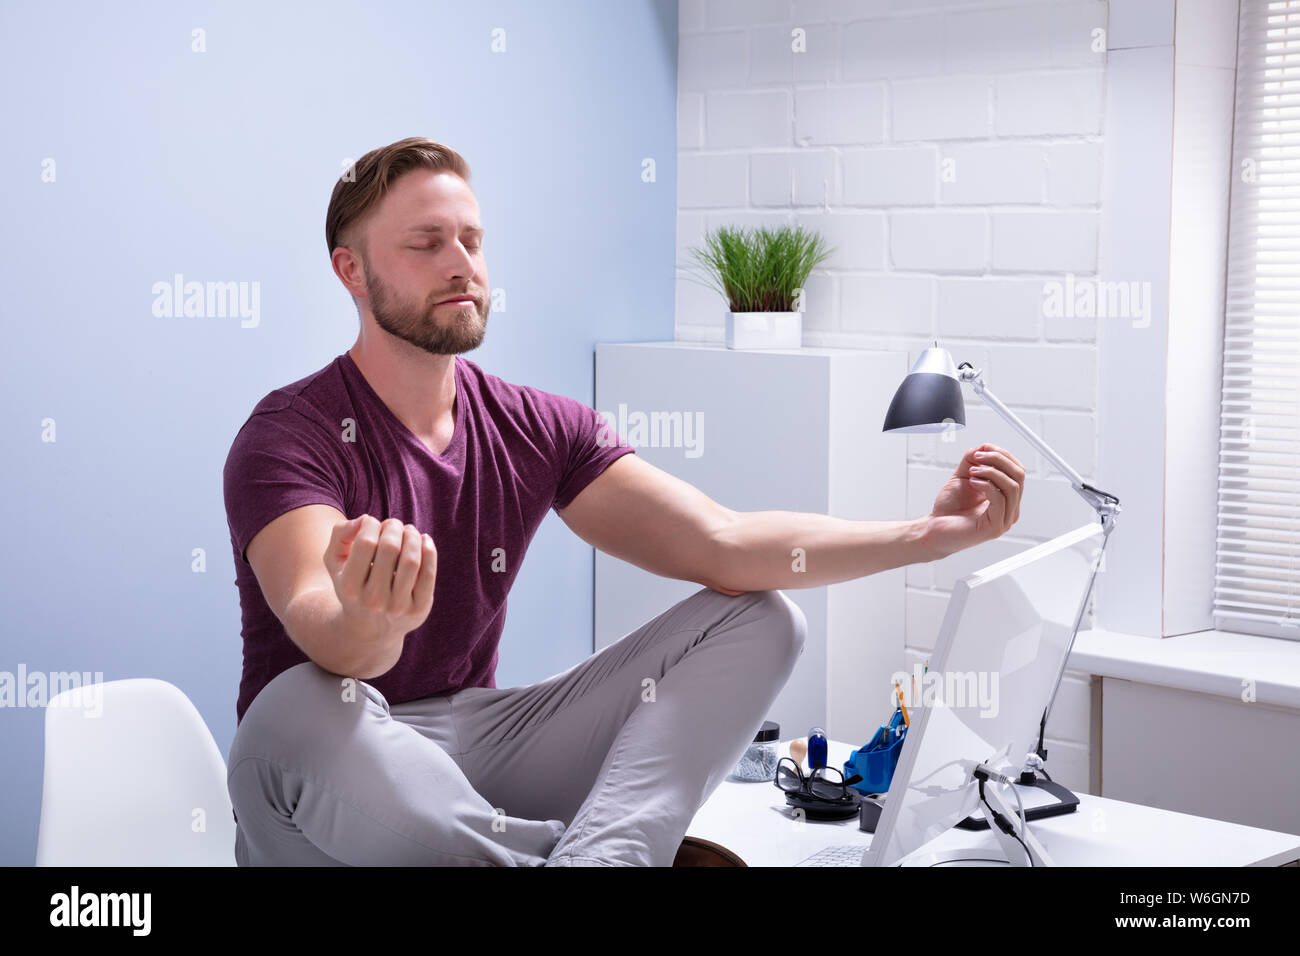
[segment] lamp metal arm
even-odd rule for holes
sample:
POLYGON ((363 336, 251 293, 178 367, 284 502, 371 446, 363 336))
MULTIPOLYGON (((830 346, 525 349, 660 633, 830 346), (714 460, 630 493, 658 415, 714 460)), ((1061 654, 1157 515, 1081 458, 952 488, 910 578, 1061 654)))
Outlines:
POLYGON ((1075 491, 1096 511, 1104 527, 1109 531, 1114 518, 1121 510, 1119 500, 1116 496, 1087 484, 1078 472, 989 390, 983 379, 983 372, 964 361, 958 368, 960 380, 969 384, 978 396, 1005 420, 1027 441, 1067 477, 1075 491))

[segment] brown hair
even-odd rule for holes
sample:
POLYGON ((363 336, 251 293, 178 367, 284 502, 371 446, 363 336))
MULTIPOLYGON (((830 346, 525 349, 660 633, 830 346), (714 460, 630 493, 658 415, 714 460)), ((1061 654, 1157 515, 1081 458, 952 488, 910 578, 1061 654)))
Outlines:
POLYGON ((456 174, 468 183, 470 178, 469 166, 458 152, 426 138, 411 137, 368 152, 350 168, 351 180, 345 174, 334 186, 326 216, 326 244, 330 253, 339 245, 352 247, 361 237, 353 235, 356 223, 381 200, 387 188, 396 178, 413 169, 422 168, 447 171, 456 174))

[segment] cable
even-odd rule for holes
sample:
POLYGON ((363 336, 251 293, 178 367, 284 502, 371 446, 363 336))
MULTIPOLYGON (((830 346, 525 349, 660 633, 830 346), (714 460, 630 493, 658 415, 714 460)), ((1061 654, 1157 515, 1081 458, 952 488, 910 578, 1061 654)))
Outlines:
POLYGON ((1027 821, 1021 796, 1019 791, 1013 783, 1008 785, 1016 797, 1021 825, 1021 833, 1027 833, 1027 821))
MULTIPOLYGON (((998 781, 1003 783, 1010 787, 1016 798, 1018 806, 1018 813, 1022 827, 1021 833, 1027 832, 1027 821, 1020 792, 1016 787, 1014 782, 1004 776, 998 776, 998 781)), ((983 797, 983 792, 981 786, 981 797, 983 797)), ((981 778, 981 785, 983 781, 981 778)))
MULTIPOLYGON (((992 822, 998 826, 1003 832, 1013 837, 1023 847, 1030 867, 1035 866, 1033 857, 1023 839, 1015 832, 1014 827, 1009 821, 993 808, 988 801, 984 791, 984 780, 982 776, 979 780, 979 797, 986 807, 992 822)), ((1021 811, 1023 816, 1023 805, 1021 811)))

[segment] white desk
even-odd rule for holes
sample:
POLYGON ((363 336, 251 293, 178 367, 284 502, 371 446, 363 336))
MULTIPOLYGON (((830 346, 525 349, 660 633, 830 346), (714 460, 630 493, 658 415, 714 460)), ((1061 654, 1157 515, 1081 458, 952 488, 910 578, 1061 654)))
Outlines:
MULTIPOLYGON (((1277 866, 1300 860, 1300 837, 1078 793, 1080 804, 1074 813, 1030 822, 1031 827, 1057 864, 1079 866, 1277 866)), ((837 822, 794 821, 780 791, 771 783, 724 781, 694 816, 688 835, 709 839, 734 851, 750 866, 793 866, 829 845, 870 844, 872 835, 859 830, 857 818, 837 822)), ((949 830, 925 846, 926 851, 965 848, 997 849, 997 841, 990 831, 949 830)), ((855 746, 829 741, 830 765, 840 768, 855 746)), ((778 754, 787 755, 789 741, 780 742, 778 754)))

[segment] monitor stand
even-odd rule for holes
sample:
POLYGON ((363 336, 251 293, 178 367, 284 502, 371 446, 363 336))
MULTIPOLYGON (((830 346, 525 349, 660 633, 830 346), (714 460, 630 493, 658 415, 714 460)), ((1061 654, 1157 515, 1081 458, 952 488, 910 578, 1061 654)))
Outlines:
MULTIPOLYGON (((898 865, 913 866, 974 865, 1055 866, 1054 862, 1031 828, 1026 824, 1021 830, 1018 813, 995 787, 982 784, 995 772, 988 765, 981 764, 976 767, 976 774, 981 780, 983 799, 987 801, 986 814, 991 808, 1012 824, 1012 828, 1020 830, 1018 837, 1005 833, 997 826, 989 827, 999 846, 994 848, 973 848, 933 851, 917 851, 900 861, 898 865)), ((1013 785, 1009 778, 999 777, 1002 782, 1013 785)))
POLYGON ((968 848, 964 849, 920 852, 916 853, 900 862, 900 866, 934 867, 939 866, 1011 866, 1005 855, 995 849, 968 848))

